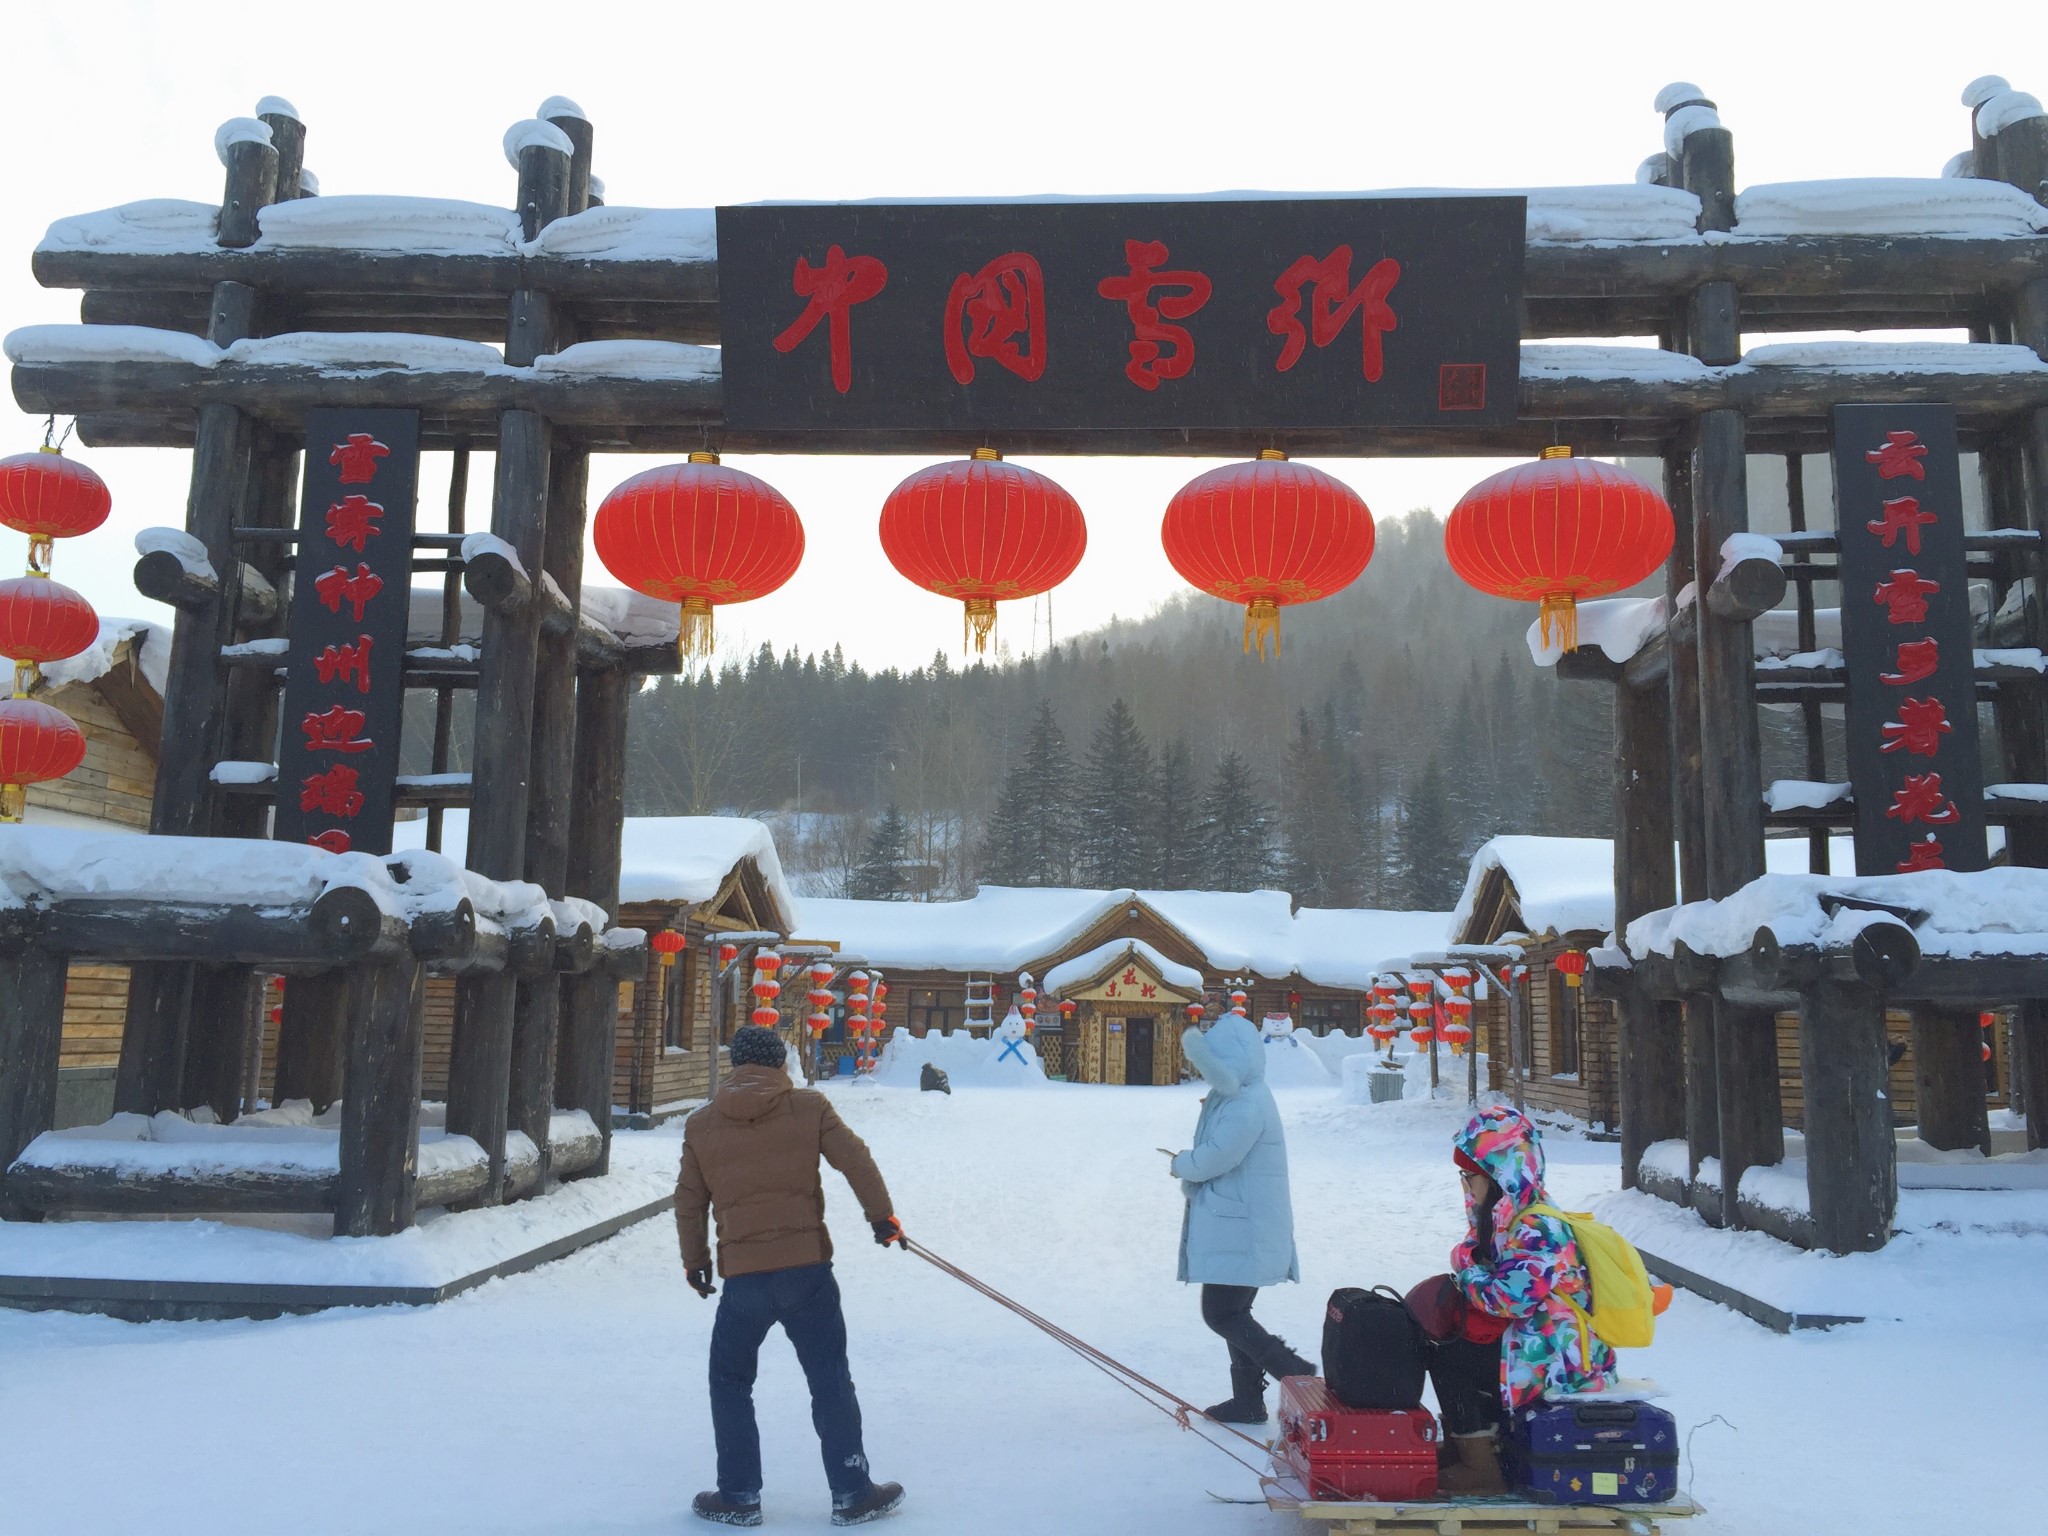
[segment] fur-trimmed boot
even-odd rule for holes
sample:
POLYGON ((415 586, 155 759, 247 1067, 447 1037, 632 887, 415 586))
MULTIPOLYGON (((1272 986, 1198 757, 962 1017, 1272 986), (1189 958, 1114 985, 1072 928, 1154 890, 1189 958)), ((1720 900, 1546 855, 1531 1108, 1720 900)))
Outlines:
POLYGON ((1505 1494, 1508 1490, 1498 1451, 1497 1438, 1493 1431, 1448 1436, 1456 1464, 1441 1469, 1438 1488, 1445 1494, 1478 1496, 1505 1494))
POLYGON ((1267 1422, 1268 1414, 1263 1393, 1265 1378, 1263 1371, 1255 1365, 1233 1361, 1230 1369, 1232 1397, 1205 1410, 1205 1415, 1215 1421, 1231 1424, 1259 1424, 1267 1422))

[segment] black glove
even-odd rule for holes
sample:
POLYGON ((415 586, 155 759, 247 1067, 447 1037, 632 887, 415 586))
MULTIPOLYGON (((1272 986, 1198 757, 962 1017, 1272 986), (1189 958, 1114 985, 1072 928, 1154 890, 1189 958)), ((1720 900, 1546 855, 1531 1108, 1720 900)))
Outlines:
POLYGON ((900 1246, 905 1238, 898 1218, 892 1215, 884 1219, 870 1223, 878 1245, 887 1246, 894 1242, 900 1246))
POLYGON ((702 1297, 707 1299, 716 1294, 716 1288, 712 1282, 713 1272, 709 1267, 687 1270, 686 1277, 687 1283, 702 1297))

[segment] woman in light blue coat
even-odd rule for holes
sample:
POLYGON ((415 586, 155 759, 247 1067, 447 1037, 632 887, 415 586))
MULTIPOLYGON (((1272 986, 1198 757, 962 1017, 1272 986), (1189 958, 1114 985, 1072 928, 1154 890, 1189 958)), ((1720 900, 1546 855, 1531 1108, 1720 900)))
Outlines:
POLYGON ((1202 1104, 1192 1149, 1174 1155, 1170 1167, 1188 1199, 1180 1247, 1178 1279, 1201 1284, 1203 1321, 1226 1341, 1230 1357, 1231 1398, 1207 1410, 1210 1417, 1229 1424, 1265 1422, 1264 1378, 1315 1374, 1315 1367, 1262 1327, 1250 1312, 1259 1287, 1300 1279, 1293 1235, 1285 1142, 1277 1106, 1264 1080, 1264 1047, 1258 1033, 1242 1015, 1227 1012, 1206 1032, 1189 1028, 1182 1037, 1183 1052, 1211 1087, 1202 1104))

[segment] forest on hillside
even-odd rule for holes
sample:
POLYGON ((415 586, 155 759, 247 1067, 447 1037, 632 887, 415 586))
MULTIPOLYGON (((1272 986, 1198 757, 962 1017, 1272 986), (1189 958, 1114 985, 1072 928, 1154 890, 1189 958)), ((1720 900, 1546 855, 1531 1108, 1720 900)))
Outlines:
MULTIPOLYGON (((839 655, 757 654, 688 676, 659 679, 634 701, 628 787, 631 814, 755 814, 775 824, 782 858, 802 890, 911 898, 968 895, 981 883, 1287 888, 1301 904, 1442 908, 1454 903, 1470 852, 1498 831, 1606 836, 1610 819, 1611 698, 1606 685, 1565 682, 1531 663, 1523 637, 1534 611, 1468 590, 1443 561, 1439 519, 1417 512, 1381 520, 1377 555, 1358 583, 1324 602, 1284 609, 1282 656, 1265 662, 1241 651, 1241 610, 1201 594, 1177 598, 1143 621, 1093 628, 1033 657, 966 664, 943 651, 918 670, 870 672, 839 655)), ((1765 711, 1773 774, 1800 776, 1791 724, 1765 711)))

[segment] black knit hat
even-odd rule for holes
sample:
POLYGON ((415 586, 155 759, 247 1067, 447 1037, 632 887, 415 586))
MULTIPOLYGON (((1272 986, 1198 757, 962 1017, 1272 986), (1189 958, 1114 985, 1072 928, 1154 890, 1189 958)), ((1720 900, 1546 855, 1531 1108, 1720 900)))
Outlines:
POLYGON ((745 1025, 735 1031, 729 1046, 729 1059, 734 1068, 753 1065, 782 1068, 785 1058, 785 1045, 774 1031, 755 1025, 745 1025))

